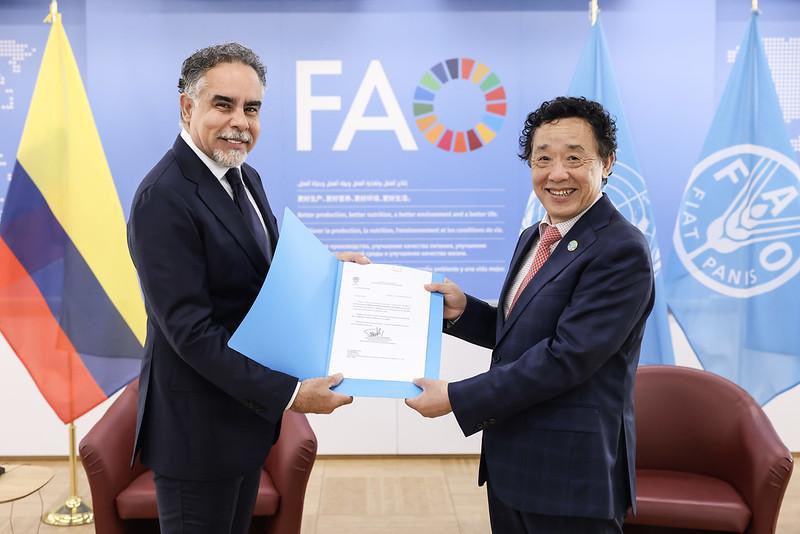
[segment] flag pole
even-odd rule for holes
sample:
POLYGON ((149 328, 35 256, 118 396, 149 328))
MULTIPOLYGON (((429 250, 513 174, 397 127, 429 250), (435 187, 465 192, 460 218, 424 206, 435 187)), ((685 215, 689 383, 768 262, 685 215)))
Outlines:
POLYGON ((64 504, 53 510, 43 517, 42 520, 46 524, 54 526, 75 526, 89 524, 93 522, 94 516, 92 509, 82 501, 82 498, 78 496, 77 485, 77 465, 76 442, 76 432, 74 422, 70 422, 68 426, 69 431, 70 451, 70 466, 71 490, 69 495, 64 504))
MULTIPOLYGON (((54 526, 75 526, 93 523, 94 515, 92 509, 82 501, 78 495, 77 480, 76 428, 73 420, 68 426, 69 436, 70 486, 70 493, 64 504, 49 513, 42 518, 43 523, 54 526)), ((57 0, 51 0, 49 13, 42 22, 52 24, 56 24, 60 17, 57 0)))
MULTIPOLYGON (((594 26, 597 21, 599 10, 598 4, 598 0, 590 0, 590 15, 591 25, 594 26)), ((755 2, 758 0, 752 0, 755 2)))
POLYGON ((57 16, 59 15, 58 10, 57 0, 52 0, 50 6, 49 14, 45 18, 42 22, 51 24, 55 23, 57 16))

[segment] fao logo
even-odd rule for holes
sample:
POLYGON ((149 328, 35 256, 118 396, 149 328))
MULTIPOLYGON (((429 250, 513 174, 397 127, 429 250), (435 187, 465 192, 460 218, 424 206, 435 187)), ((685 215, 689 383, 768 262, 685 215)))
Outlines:
POLYGON ((694 168, 685 192, 674 236, 674 243, 678 257, 694 278, 707 287, 726 296, 745 298, 769 292, 783 285, 800 271, 800 168, 794 160, 779 152, 758 145, 735 145, 719 151, 705 158, 694 168))

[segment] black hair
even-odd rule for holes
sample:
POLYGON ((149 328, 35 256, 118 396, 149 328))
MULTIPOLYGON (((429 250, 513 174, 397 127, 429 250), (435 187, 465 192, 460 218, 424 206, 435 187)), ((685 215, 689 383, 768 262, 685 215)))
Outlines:
POLYGON ((588 122, 591 127, 598 146, 598 152, 604 162, 617 150, 616 130, 617 132, 615 121, 605 109, 597 102, 581 97, 574 97, 560 96, 542 103, 538 109, 528 114, 521 134, 519 138, 520 150, 519 157, 530 165, 533 137, 537 128, 544 124, 552 123, 565 118, 579 118, 588 122))

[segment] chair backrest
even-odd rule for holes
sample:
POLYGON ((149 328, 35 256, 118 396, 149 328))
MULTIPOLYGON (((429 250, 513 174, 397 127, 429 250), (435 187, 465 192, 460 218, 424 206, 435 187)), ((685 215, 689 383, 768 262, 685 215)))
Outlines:
POLYGON ((146 470, 138 460, 132 469, 129 463, 132 455, 136 421, 138 394, 138 379, 130 383, 83 439, 79 447, 82 464, 88 479, 92 497, 97 532, 108 534, 122 534, 124 530, 123 523, 117 514, 115 502, 116 496, 135 478, 146 470))
POLYGON ((706 475, 727 481, 741 494, 754 515, 747 533, 773 532, 782 499, 790 478, 793 465, 791 453, 778 436, 763 410, 745 390, 724 378, 706 371, 676 366, 645 366, 638 369, 635 390, 635 402, 637 433, 637 468, 682 471, 706 475))
POLYGON ((635 400, 637 435, 637 467, 642 468, 685 471, 728 479, 732 465, 744 452, 741 445, 743 420, 759 420, 760 425, 772 426, 761 409, 747 392, 728 380, 709 372, 677 366, 643 366, 638 370, 635 391, 635 400))
POLYGON ((134 379, 115 400, 95 426, 87 434, 80 444, 80 451, 85 468, 90 469, 95 452, 103 451, 105 463, 102 467, 112 480, 123 479, 129 480, 146 470, 137 460, 132 473, 129 464, 133 448, 133 440, 135 433, 138 397, 139 379, 134 379))

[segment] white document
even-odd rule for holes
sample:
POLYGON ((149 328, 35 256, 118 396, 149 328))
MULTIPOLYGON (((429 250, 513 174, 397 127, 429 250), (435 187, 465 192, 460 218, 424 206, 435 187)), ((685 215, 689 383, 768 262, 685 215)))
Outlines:
POLYGON ((422 287, 433 279, 430 272, 400 266, 377 264, 360 265, 350 262, 343 263, 329 367, 329 373, 343 373, 344 378, 398 381, 407 381, 424 376, 428 338, 431 294, 422 287))

